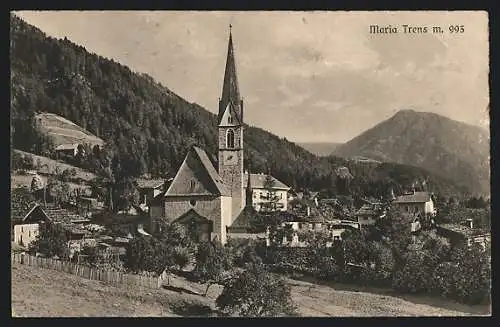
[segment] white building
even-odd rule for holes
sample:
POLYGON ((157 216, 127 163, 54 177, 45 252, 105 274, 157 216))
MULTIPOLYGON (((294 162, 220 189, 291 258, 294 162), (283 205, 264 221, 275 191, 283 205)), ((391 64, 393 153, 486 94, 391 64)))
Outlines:
POLYGON ((282 182, 271 176, 263 173, 257 174, 245 172, 244 178, 245 192, 246 195, 248 184, 248 179, 250 175, 250 187, 252 191, 252 204, 255 210, 259 213, 262 209, 262 203, 270 203, 270 197, 269 190, 271 190, 273 194, 277 199, 276 205, 278 210, 287 211, 288 207, 288 192, 290 188, 282 182), (272 187, 269 188, 266 184, 266 180, 272 181, 272 187))

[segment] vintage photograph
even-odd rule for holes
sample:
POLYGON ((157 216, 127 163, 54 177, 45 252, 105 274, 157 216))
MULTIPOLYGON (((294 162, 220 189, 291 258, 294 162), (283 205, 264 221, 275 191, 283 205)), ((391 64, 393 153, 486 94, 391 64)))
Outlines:
POLYGON ((491 316, 491 262, 489 44, 488 15, 486 11, 14 11, 10 12, 10 123, 11 315, 15 317, 353 317, 491 316))

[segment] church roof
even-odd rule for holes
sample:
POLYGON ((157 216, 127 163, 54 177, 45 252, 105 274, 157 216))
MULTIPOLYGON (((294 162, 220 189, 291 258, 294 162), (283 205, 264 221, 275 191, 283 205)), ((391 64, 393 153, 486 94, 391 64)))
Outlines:
POLYGON ((261 215, 251 206, 246 205, 244 208, 229 227, 228 228, 229 230, 237 228, 245 228, 247 229, 251 227, 251 226, 250 222, 252 218, 261 215))
POLYGON ((174 196, 205 195, 218 195, 229 196, 230 192, 217 172, 205 151, 199 147, 193 146, 186 156, 182 164, 168 189, 165 194, 165 197, 174 196))
POLYGON ((266 178, 268 176, 270 176, 274 182, 273 189, 287 190, 291 188, 289 187, 277 179, 272 176, 265 174, 253 174, 245 173, 243 183, 244 181, 244 185, 247 185, 248 181, 248 177, 250 174, 250 182, 252 189, 261 189, 265 188, 265 184, 266 178))
POLYGON ((237 76, 235 59, 232 38, 232 33, 230 32, 228 44, 228 48, 226 62, 223 85, 222 94, 219 104, 218 122, 220 122, 229 104, 230 109, 239 123, 243 123, 243 111, 239 89, 237 76))

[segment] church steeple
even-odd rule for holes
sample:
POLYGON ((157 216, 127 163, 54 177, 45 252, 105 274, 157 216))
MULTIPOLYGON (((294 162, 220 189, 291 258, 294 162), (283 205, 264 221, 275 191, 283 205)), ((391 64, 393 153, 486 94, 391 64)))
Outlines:
POLYGON ((219 103, 219 107, 218 122, 220 123, 223 116, 229 104, 231 112, 235 117, 238 123, 242 124, 243 120, 243 102, 240 96, 236 68, 235 58, 232 37, 232 30, 231 32, 232 25, 229 25, 230 28, 227 54, 222 93, 219 103))
POLYGON ((232 38, 231 25, 230 26, 229 37, 225 70, 221 98, 219 102, 218 129, 218 170, 220 176, 230 191, 232 207, 231 209, 233 221, 239 214, 245 205, 245 194, 244 173, 243 169, 244 161, 243 147, 244 148, 243 102, 240 97, 239 89, 236 71, 236 65, 232 38))

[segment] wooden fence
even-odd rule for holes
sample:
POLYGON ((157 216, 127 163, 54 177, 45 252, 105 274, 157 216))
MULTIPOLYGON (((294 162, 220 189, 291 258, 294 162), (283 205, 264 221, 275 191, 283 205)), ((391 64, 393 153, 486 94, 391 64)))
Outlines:
POLYGON ((17 263, 31 266, 59 271, 75 275, 79 277, 91 280, 96 280, 115 285, 126 285, 131 286, 133 285, 150 288, 159 288, 161 285, 162 279, 158 277, 147 276, 136 274, 130 274, 109 270, 104 270, 78 264, 67 261, 64 261, 48 258, 37 257, 20 253, 11 254, 11 260, 12 264, 17 263))

